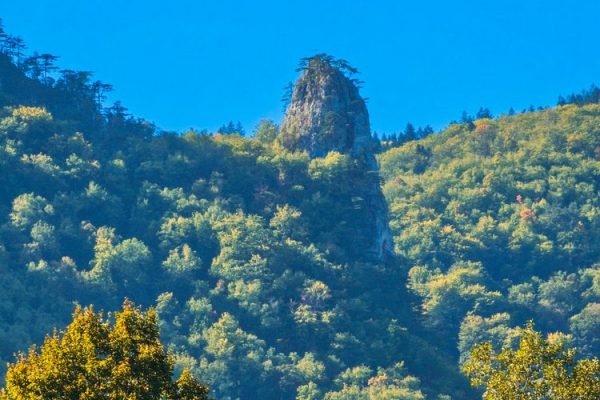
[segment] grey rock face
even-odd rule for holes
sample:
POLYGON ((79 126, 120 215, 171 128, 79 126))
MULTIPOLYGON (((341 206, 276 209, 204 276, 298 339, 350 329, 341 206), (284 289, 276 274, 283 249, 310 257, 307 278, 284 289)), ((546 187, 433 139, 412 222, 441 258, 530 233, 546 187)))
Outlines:
POLYGON ((370 129, 368 112, 364 101, 360 96, 358 90, 351 80, 338 69, 319 58, 310 59, 307 67, 295 84, 291 100, 281 129, 282 133, 279 139, 284 146, 290 149, 307 151, 311 157, 325 157, 329 151, 337 151, 341 153, 358 153, 362 151, 370 151, 371 141, 370 129))
POLYGON ((311 59, 295 85, 278 140, 287 149, 293 151, 306 151, 311 158, 324 157, 331 151, 347 154, 360 165, 367 179, 356 190, 356 195, 364 199, 365 214, 369 220, 360 236, 368 238, 365 246, 368 259, 381 261, 393 253, 393 243, 388 221, 388 213, 387 204, 381 190, 377 162, 373 152, 373 145, 367 108, 353 80, 348 77, 327 59, 317 56, 311 59))

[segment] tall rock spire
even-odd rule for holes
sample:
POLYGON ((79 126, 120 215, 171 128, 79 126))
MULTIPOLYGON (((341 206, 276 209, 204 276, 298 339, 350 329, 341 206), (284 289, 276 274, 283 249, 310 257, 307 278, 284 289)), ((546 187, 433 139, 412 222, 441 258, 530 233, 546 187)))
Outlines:
POLYGON ((331 151, 349 155, 362 169, 367 178, 356 190, 356 195, 364 199, 365 216, 368 220, 359 236, 367 238, 366 247, 366 259, 381 261, 393 253, 393 244, 388 222, 388 211, 386 202, 381 190, 377 163, 374 153, 374 142, 371 135, 368 111, 365 102, 359 93, 355 80, 348 76, 356 71, 343 60, 336 60, 329 56, 321 54, 304 60, 303 71, 294 87, 278 140, 286 148, 291 151, 306 151, 311 158, 324 157, 331 151))

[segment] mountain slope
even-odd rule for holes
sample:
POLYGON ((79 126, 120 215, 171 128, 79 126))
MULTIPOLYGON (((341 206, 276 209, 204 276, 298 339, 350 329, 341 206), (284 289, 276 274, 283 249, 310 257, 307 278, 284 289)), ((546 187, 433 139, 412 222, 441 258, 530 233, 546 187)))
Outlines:
POLYGON ((589 356, 598 355, 600 348, 596 339, 600 333, 599 305, 600 249, 597 245, 600 235, 600 104, 588 104, 583 106, 567 105, 546 110, 452 125, 440 134, 390 150, 380 155, 381 171, 386 180, 384 188, 391 210, 391 226, 395 233, 396 250, 411 266, 408 285, 421 299, 420 307, 428 323, 436 328, 441 335, 451 335, 454 339, 447 345, 461 350, 463 356, 473 342, 492 337, 497 344, 509 341, 514 333, 513 327, 533 318, 546 332, 560 331, 572 335, 574 343, 589 356))
POLYGON ((176 356, 179 367, 187 366, 211 387, 217 398, 294 398, 300 396, 343 396, 346 390, 368 392, 368 378, 381 380, 377 391, 421 397, 423 393, 451 392, 460 396, 467 390, 465 381, 436 348, 419 337, 420 326, 404 287, 403 266, 392 259, 386 265, 357 260, 356 236, 350 234, 363 223, 364 212, 355 206, 353 177, 354 159, 335 153, 312 159, 302 152, 288 152, 280 146, 229 135, 151 133, 151 125, 127 115, 121 107, 104 110, 91 99, 94 94, 90 80, 75 83, 84 97, 73 104, 93 104, 64 119, 67 111, 38 93, 48 93, 50 98, 69 92, 74 84, 61 77, 43 83, 21 75, 20 79, 2 87, 2 98, 15 100, 0 115, 0 162, 5 172, 0 178, 0 204, 1 282, 5 290, 0 292, 2 339, 1 358, 8 361, 13 353, 39 341, 53 326, 64 327, 75 303, 88 304, 107 310, 117 309, 125 296, 144 306, 156 306, 161 320, 162 335, 176 356), (29 91, 20 81, 43 86, 43 91, 33 90, 25 107, 12 90, 29 91), (422 388, 411 374, 444 376, 422 388))
POLYGON ((394 148, 379 155, 397 256, 383 262, 362 255, 358 232, 367 215, 356 195, 356 159, 338 151, 313 157, 276 141, 194 132, 176 134, 157 131, 151 124, 128 115, 120 104, 105 110, 89 76, 70 71, 42 81, 6 55, 0 55, 0 97, 5 107, 0 113, 0 340, 0 359, 9 361, 14 353, 40 341, 54 326, 64 328, 76 302, 115 311, 127 297, 144 306, 157 307, 163 339, 175 355, 178 371, 188 366, 221 399, 294 399, 393 398, 466 399, 475 397, 456 367, 473 344, 490 339, 497 345, 510 343, 520 334, 516 326, 533 317, 546 332, 560 331, 572 334, 572 341, 586 354, 598 354, 600 279, 597 263, 600 105, 564 106, 558 108, 455 125, 438 134, 394 148))

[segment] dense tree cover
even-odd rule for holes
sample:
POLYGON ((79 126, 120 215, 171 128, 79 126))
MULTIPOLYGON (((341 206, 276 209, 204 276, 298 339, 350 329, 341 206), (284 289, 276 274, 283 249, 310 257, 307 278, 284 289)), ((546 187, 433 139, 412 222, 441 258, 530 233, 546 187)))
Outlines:
POLYGON ((42 63, 42 73, 27 69, 14 53, 0 55, 0 226, 0 362, 12 361, 12 354, 42 340, 45 333, 67 325, 74 302, 109 310, 118 309, 126 296, 144 307, 155 306, 162 338, 173 355, 176 374, 184 370, 209 385, 215 398, 310 399, 468 399, 475 395, 458 368, 475 344, 489 340, 497 349, 515 344, 521 332, 514 327, 533 317, 543 331, 564 331, 585 356, 598 354, 600 275, 598 267, 598 163, 599 105, 567 106, 549 110, 455 124, 439 134, 408 142, 379 155, 399 258, 380 265, 368 262, 361 228, 369 214, 353 190, 367 176, 349 157, 334 152, 311 161, 305 153, 288 153, 276 142, 278 127, 271 121, 262 121, 252 138, 243 138, 235 124, 226 124, 223 134, 158 132, 151 124, 128 115, 120 102, 107 109, 98 103, 108 88, 92 84, 87 74, 68 72, 66 77, 42 63))
POLYGON ((117 309, 126 296, 145 307, 156 306, 162 336, 173 356, 177 373, 187 368, 192 375, 209 384, 216 398, 341 398, 354 391, 370 398, 395 398, 399 392, 415 398, 441 392, 463 395, 470 390, 456 368, 419 335, 420 325, 410 306, 400 264, 375 265, 368 263, 360 230, 368 214, 352 187, 366 176, 354 161, 338 153, 310 161, 306 154, 285 152, 276 142, 278 127, 271 121, 262 121, 251 140, 231 131, 213 135, 191 131, 179 135, 154 131, 151 125, 127 115, 120 103, 108 109, 80 107, 71 118, 52 100, 64 90, 49 80, 29 76, 6 55, 0 55, 5 67, 22 81, 10 78, 11 85, 0 86, 5 108, 0 113, 0 214, 0 306, 0 359, 11 362, 13 353, 42 341, 44 333, 67 325, 74 302, 109 310, 117 309), (344 377, 357 368, 375 380, 346 381, 344 377), (414 375, 443 377, 422 388, 414 375), (420 356, 436 361, 433 367, 420 356))
POLYGON ((557 102, 558 105, 575 104, 580 106, 588 104, 596 104, 600 103, 600 88, 595 85, 591 85, 591 87, 578 93, 574 93, 567 96, 566 97, 560 96, 557 102))
POLYGON ((564 338, 554 335, 546 339, 536 330, 530 322, 522 332, 518 349, 506 348, 496 354, 491 343, 482 343, 473 348, 468 360, 462 368, 470 378, 473 385, 485 387, 483 400, 594 400, 600 398, 600 363, 597 357, 592 359, 576 359, 576 351, 566 346, 564 338))
POLYGON ((379 144, 378 149, 380 151, 384 151, 394 147, 397 147, 411 141, 422 139, 434 133, 434 131, 432 127, 428 125, 416 128, 410 123, 408 123, 403 131, 399 133, 389 133, 391 134, 384 133, 380 136, 375 133, 375 141, 379 144))
POLYGON ((200 400, 207 399, 208 389, 196 381, 188 370, 184 370, 175 383, 171 379, 174 363, 171 356, 166 353, 159 339, 159 330, 156 312, 151 309, 145 313, 126 300, 121 311, 105 320, 103 313, 95 313, 92 308, 76 309, 73 320, 63 332, 47 336, 41 348, 32 347, 28 353, 21 353, 15 363, 9 365, 6 380, 6 388, 0 391, 0 400, 37 399, 42 400, 63 398, 76 399, 138 399, 200 400))
POLYGON ((567 105, 541 111, 502 116, 497 119, 484 118, 452 125, 439 134, 387 151, 380 156, 385 193, 390 204, 397 253, 409 264, 408 287, 420 298, 419 307, 427 324, 442 337, 453 337, 451 341, 445 340, 448 349, 459 349, 461 361, 474 343, 490 340, 496 347, 513 342, 516 334, 514 327, 532 318, 544 332, 559 331, 571 335, 573 342, 584 357, 599 355, 598 338, 600 334, 599 302, 600 248, 596 245, 600 239, 600 104, 567 105))
POLYGON ((226 124, 221 126, 217 131, 217 133, 231 135, 237 135, 244 136, 245 134, 245 130, 242 125, 238 120, 238 122, 234 124, 233 121, 230 121, 226 124))

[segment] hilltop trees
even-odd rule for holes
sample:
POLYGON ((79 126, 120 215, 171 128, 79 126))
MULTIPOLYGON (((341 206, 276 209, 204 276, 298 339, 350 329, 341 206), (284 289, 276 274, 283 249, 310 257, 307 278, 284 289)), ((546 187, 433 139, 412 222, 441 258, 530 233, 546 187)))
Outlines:
POLYGON ((245 130, 242 125, 241 122, 234 123, 233 121, 229 121, 228 123, 220 127, 216 132, 221 134, 228 135, 234 135, 245 136, 245 130))
MULTIPOLYGON (((25 51, 26 47, 24 39, 7 34, 0 26, 0 64, 4 70, 0 78, 0 85, 6 89, 0 98, 0 104, 4 106, 8 102, 15 102, 28 105, 43 106, 59 118, 76 122, 89 137, 101 135, 110 121, 110 113, 105 107, 106 93, 112 91, 112 86, 97 80, 93 81, 91 72, 61 69, 55 64, 59 57, 48 53, 40 54, 36 52, 28 56, 25 51)), ((130 130, 135 131, 136 126, 132 122, 140 125, 141 120, 128 120, 130 130)))
POLYGON ((276 138, 279 132, 279 127, 272 120, 268 119, 264 119, 260 121, 260 122, 254 132, 254 137, 258 140, 263 143, 272 143, 276 138))
POLYGON ((155 400, 161 398, 172 400, 207 400, 208 389, 196 381, 186 369, 176 382, 172 382, 173 360, 160 343, 156 313, 151 309, 144 313, 130 302, 125 302, 121 311, 114 314, 114 322, 89 308, 77 308, 70 325, 63 331, 47 337, 40 348, 32 347, 28 353, 21 353, 15 363, 9 365, 5 387, 0 394, 1 400, 36 399, 43 400, 60 398, 81 399, 140 399, 155 400))
POLYGON ((55 62, 59 57, 46 53, 40 55, 36 52, 31 56, 26 58, 22 66, 23 70, 33 79, 39 80, 44 84, 49 86, 52 82, 51 73, 58 70, 58 68, 55 64, 55 62))
POLYGON ((24 51, 27 47, 24 41, 21 37, 9 35, 6 35, 3 40, 3 53, 7 55, 15 60, 16 65, 21 66, 23 61, 24 51))
POLYGON ((386 150, 390 148, 400 146, 408 142, 423 139, 434 133, 432 126, 426 125, 425 127, 421 127, 415 128, 413 124, 409 123, 408 122, 403 132, 398 133, 384 134, 380 137, 381 142, 381 150, 386 150))
POLYGON ((351 76, 359 74, 359 70, 354 67, 346 60, 342 59, 338 59, 328 54, 324 53, 319 53, 309 57, 305 57, 300 60, 297 70, 298 72, 303 71, 310 68, 319 68, 321 64, 326 64, 332 67, 340 70, 347 76, 351 76))
POLYGON ((575 104, 580 106, 588 104, 600 103, 600 88, 595 85, 591 85, 589 89, 584 90, 579 93, 574 93, 567 96, 568 97, 559 96, 557 103, 560 106, 568 104, 575 104))

